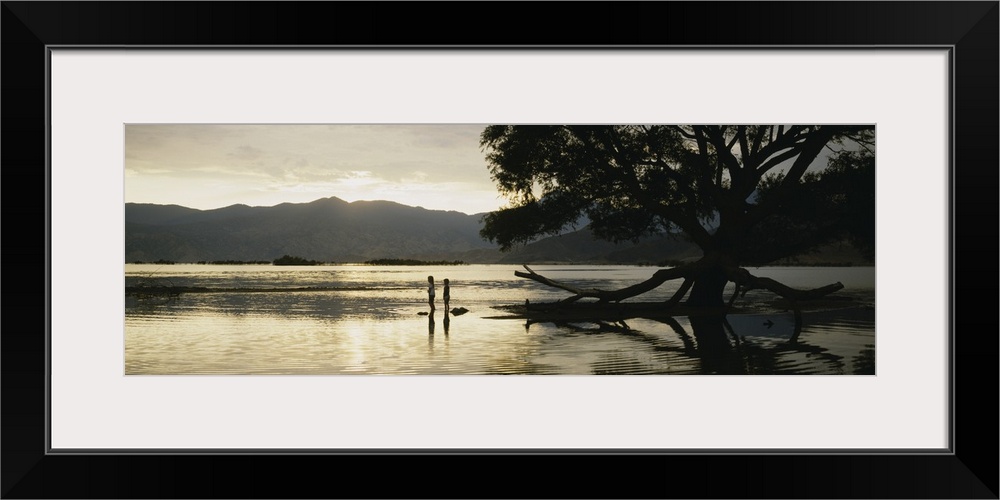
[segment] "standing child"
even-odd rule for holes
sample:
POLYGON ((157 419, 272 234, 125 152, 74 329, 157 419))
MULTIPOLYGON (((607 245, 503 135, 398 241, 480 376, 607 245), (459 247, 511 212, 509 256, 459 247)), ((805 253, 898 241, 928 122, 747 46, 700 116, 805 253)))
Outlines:
POLYGON ((435 310, 434 302, 435 298, 435 289, 434 280, 433 276, 428 276, 428 295, 430 310, 433 311, 435 310))
POLYGON ((444 279, 443 296, 444 304, 446 312, 449 310, 450 292, 449 279, 444 279))

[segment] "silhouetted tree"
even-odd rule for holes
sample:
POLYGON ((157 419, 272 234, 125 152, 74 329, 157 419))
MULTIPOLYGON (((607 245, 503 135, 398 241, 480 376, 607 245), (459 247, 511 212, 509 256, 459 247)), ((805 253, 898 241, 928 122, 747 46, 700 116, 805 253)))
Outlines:
POLYGON ((761 265, 801 253, 833 241, 847 239, 872 256, 874 251, 874 126, 807 125, 709 126, 610 125, 596 126, 523 126, 493 125, 482 131, 481 142, 493 180, 510 201, 509 207, 485 215, 481 235, 506 250, 545 234, 557 234, 586 216, 594 235, 612 241, 636 240, 644 235, 669 234, 687 238, 702 248, 704 255, 698 262, 658 271, 647 281, 618 291, 580 290, 554 282, 532 272, 516 274, 569 290, 576 294, 568 300, 589 297, 614 302, 646 292, 673 278, 685 280, 672 304, 689 292, 688 305, 723 306, 723 290, 729 281, 742 288, 765 288, 790 299, 816 298, 843 287, 839 283, 807 291, 795 290, 767 278, 754 276, 741 266, 761 265), (821 166, 823 149, 829 150, 829 163, 821 166))

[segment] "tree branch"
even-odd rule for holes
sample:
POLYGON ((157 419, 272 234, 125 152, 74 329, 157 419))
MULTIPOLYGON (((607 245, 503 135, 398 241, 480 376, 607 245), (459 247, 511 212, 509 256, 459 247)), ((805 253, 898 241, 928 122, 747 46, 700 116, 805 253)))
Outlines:
MULTIPOLYGON (((693 284, 699 272, 707 266, 713 263, 712 259, 704 258, 696 262, 674 268, 657 270, 649 279, 631 286, 616 290, 585 289, 550 279, 535 272, 527 265, 522 266, 529 272, 515 271, 515 276, 530 279, 554 288, 565 290, 575 294, 559 302, 570 303, 585 298, 595 298, 602 302, 616 302, 642 294, 658 287, 668 280, 683 278, 684 282, 669 300, 664 303, 666 307, 673 306, 681 300, 693 284)), ((750 289, 765 289, 793 302, 818 299, 844 288, 843 284, 839 282, 810 290, 798 290, 770 278, 753 276, 746 268, 731 268, 728 279, 737 285, 736 293, 744 294, 750 289)))
MULTIPOLYGON (((733 154, 731 150, 732 144, 727 146, 721 128, 709 129, 709 134, 706 134, 708 139, 716 149, 717 157, 720 164, 720 172, 717 174, 717 184, 721 190, 721 183, 718 178, 721 173, 721 165, 724 165, 729 172, 735 184, 741 177, 741 167, 740 162, 733 154)), ((737 141, 737 137, 733 137, 733 142, 737 141)))
POLYGON ((691 215, 667 205, 660 205, 654 208, 654 213, 678 226, 700 247, 704 249, 710 246, 712 235, 691 215))
MULTIPOLYGON (((622 176, 623 181, 628 185, 632 193, 636 195, 647 209, 676 224, 683 229, 700 246, 706 245, 710 236, 694 218, 668 205, 662 205, 652 198, 647 190, 642 188, 638 172, 635 163, 620 153, 622 148, 619 138, 614 130, 609 130, 602 137, 602 143, 612 152, 612 156, 624 172, 622 176)), ((658 157, 655 161, 661 165, 668 176, 675 180, 679 189, 692 200, 696 199, 696 195, 683 177, 658 157)))
POLYGON ((748 162, 749 157, 757 153, 760 149, 765 130, 765 129, 769 127, 759 126, 756 134, 753 140, 753 143, 751 149, 751 153, 747 155, 744 159, 744 166, 748 166, 747 160, 748 162))
POLYGON ((801 148, 798 156, 792 166, 787 173, 781 184, 781 189, 788 189, 788 186, 798 183, 803 174, 808 167, 812 163, 822 150, 823 146, 827 144, 835 135, 835 131, 826 127, 822 127, 817 131, 811 132, 801 148))
MULTIPOLYGON (((582 298, 596 298, 602 302, 616 302, 645 293, 656 288, 669 280, 681 278, 686 278, 686 282, 681 286, 683 290, 685 285, 702 266, 701 261, 669 269, 662 269, 655 272, 651 278, 637 284, 617 290, 582 289, 571 285, 555 281, 536 273, 526 265, 522 266, 529 272, 515 271, 515 276, 533 280, 548 286, 568 291, 575 294, 562 302, 573 302, 582 298)), ((676 294, 670 301, 680 300, 676 294)))
POLYGON ((682 284, 672 297, 664 303, 665 307, 671 307, 675 305, 681 301, 693 284, 694 280, 690 278, 685 278, 682 284))
POLYGON ((755 224, 770 215, 784 197, 791 194, 794 187, 798 185, 800 179, 825 146, 838 132, 837 127, 822 127, 809 133, 802 145, 792 151, 798 151, 798 155, 772 196, 770 203, 761 203, 754 206, 751 216, 751 223, 755 224))
POLYGON ((749 148, 748 139, 746 133, 746 126, 740 126, 738 130, 737 138, 738 136, 740 143, 741 156, 744 160, 750 156, 750 152, 749 148))
POLYGON ((844 288, 843 284, 839 282, 810 290, 799 290, 790 287, 770 278, 759 277, 752 275, 749 271, 744 268, 739 268, 730 276, 730 280, 734 282, 740 287, 746 289, 766 289, 784 298, 795 301, 810 300, 818 299, 844 288))
POLYGON ((682 127, 678 126, 674 126, 675 129, 683 136, 690 139, 697 139, 697 136, 695 134, 685 131, 682 127))
POLYGON ((712 185, 710 175, 713 170, 710 160, 710 156, 708 152, 708 141, 703 127, 698 126, 694 128, 697 139, 697 143, 699 150, 699 157, 703 163, 703 167, 701 170, 701 177, 703 184, 702 188, 714 195, 716 186, 712 185))
POLYGON ((798 135, 806 127, 800 126, 791 126, 787 132, 783 132, 783 126, 779 126, 778 135, 772 139, 767 144, 762 147, 750 158, 744 160, 744 165, 755 168, 761 163, 767 160, 768 158, 782 150, 793 147, 797 141, 798 135))
POLYGON ((689 200, 693 200, 697 199, 697 195, 691 185, 691 179, 684 176, 659 156, 655 156, 650 159, 652 163, 641 163, 641 165, 648 166, 654 166, 659 167, 662 172, 669 178, 675 182, 678 190, 684 194, 689 200))
POLYGON ((799 154, 798 149, 789 149, 789 150, 777 156, 772 157, 759 167, 756 171, 757 176, 760 177, 779 164, 799 154))

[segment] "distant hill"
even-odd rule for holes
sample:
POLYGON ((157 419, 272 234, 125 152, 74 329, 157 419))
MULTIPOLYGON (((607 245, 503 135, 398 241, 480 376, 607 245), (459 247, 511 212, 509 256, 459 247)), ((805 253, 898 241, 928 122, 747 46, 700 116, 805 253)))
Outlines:
POLYGON ((309 203, 296 204, 286 203, 271 207, 254 207, 235 205, 213 210, 198 210, 175 206, 127 203, 125 209, 125 258, 127 262, 163 259, 181 262, 221 260, 270 260, 287 254, 312 260, 344 262, 358 262, 378 258, 412 258, 426 260, 455 260, 457 256, 472 250, 493 249, 494 245, 484 241, 478 236, 480 216, 472 216, 452 211, 436 211, 385 201, 361 201, 352 203, 336 198, 325 198, 309 203))
MULTIPOLYGON (((689 242, 664 236, 648 237, 634 244, 630 242, 616 244, 596 239, 588 228, 540 239, 505 253, 479 236, 482 214, 469 215, 453 211, 430 210, 386 201, 359 201, 349 203, 334 196, 307 203, 285 203, 271 207, 230 206, 212 210, 200 210, 174 205, 127 203, 125 207, 125 262, 168 260, 177 262, 222 261, 270 261, 285 255, 324 262, 360 262, 385 258, 433 261, 462 261, 468 263, 556 263, 657 264, 666 260, 691 261, 701 257, 701 251, 689 242)), ((825 251, 785 262, 789 264, 827 263, 856 258, 840 245, 825 251)))
POLYGON ((777 266, 841 266, 845 265, 860 266, 872 266, 876 263, 869 258, 865 257, 862 253, 847 242, 834 242, 818 248, 812 252, 778 260, 770 265, 777 266))
POLYGON ((693 261, 702 256, 701 250, 695 245, 686 241, 665 236, 648 237, 636 243, 614 243, 596 239, 588 227, 569 233, 545 238, 503 254, 500 263, 532 263, 555 262, 578 263, 627 264, 644 264, 655 265, 665 260, 682 261, 693 261))

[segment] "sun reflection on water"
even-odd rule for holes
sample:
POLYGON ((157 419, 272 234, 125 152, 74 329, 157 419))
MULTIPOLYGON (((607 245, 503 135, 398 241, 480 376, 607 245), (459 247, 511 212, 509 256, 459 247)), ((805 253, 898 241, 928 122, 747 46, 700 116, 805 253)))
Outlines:
MULTIPOLYGON (((454 316, 439 306, 433 315, 426 314, 426 269, 390 269, 373 274, 372 268, 288 271, 278 272, 271 268, 249 269, 237 279, 231 266, 187 266, 170 275, 170 280, 190 287, 227 282, 253 283, 258 288, 182 294, 163 301, 126 300, 125 337, 125 374, 249 374, 376 375, 507 374, 875 374, 874 308, 808 314, 798 335, 789 312, 730 315, 724 321, 707 324, 682 317, 655 320, 638 318, 622 322, 555 322, 527 323, 522 319, 493 319, 504 314, 492 306, 521 303, 528 296, 534 303, 563 297, 512 277, 513 266, 464 266, 435 269, 436 274, 452 277, 452 307, 462 306, 470 312, 454 316)), ((651 274, 651 268, 621 267, 575 269, 588 280, 611 279, 610 287, 630 284, 651 274)), ((670 296, 669 286, 644 299, 670 296)), ((869 294, 874 302, 874 289, 863 289, 854 293, 869 294)), ((127 283, 146 270, 134 270, 127 283)), ((574 270, 559 269, 568 277, 574 270)))

